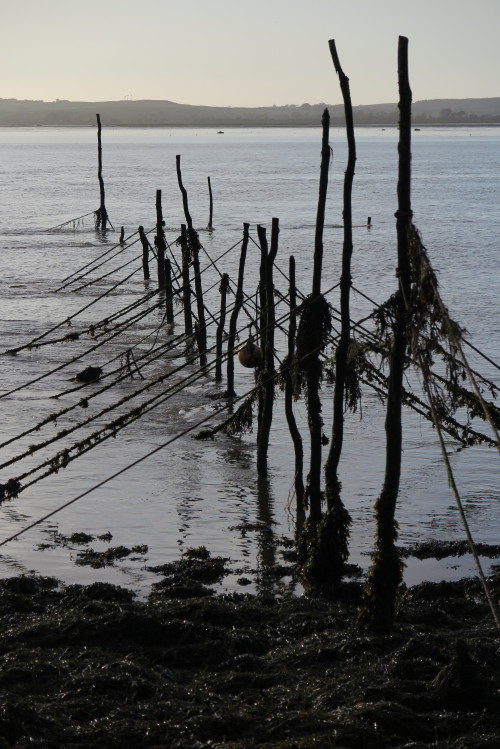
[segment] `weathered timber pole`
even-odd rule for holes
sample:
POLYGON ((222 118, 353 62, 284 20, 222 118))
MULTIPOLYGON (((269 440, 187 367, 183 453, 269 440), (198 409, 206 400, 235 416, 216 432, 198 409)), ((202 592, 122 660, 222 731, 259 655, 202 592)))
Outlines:
POLYGON ((190 247, 194 274, 195 292, 198 318, 198 322, 196 326, 196 334, 200 364, 203 368, 207 363, 207 355, 206 351, 207 347, 207 339, 205 315, 205 309, 203 297, 199 256, 199 242, 197 233, 192 229, 188 234, 188 240, 190 247))
POLYGON ((124 226, 121 226, 119 243, 122 244, 124 244, 125 238, 125 233, 124 226))
POLYGON ((396 213, 397 251, 398 263, 397 274, 399 286, 396 296, 396 317, 393 331, 385 427, 386 433, 386 463, 383 487, 375 506, 376 516, 376 541, 366 589, 365 617, 376 630, 384 632, 390 628, 394 618, 398 589, 402 581, 403 564, 396 546, 397 528, 395 513, 401 475, 402 429, 401 417, 405 360, 408 344, 405 309, 405 299, 410 300, 411 280, 408 231, 412 221, 411 198, 411 107, 412 97, 408 73, 408 39, 400 35, 398 47, 399 121, 399 142, 398 149, 399 159, 397 192, 398 200, 398 209, 396 213))
POLYGON ((96 229, 104 231, 107 227, 108 218, 105 203, 105 192, 104 183, 102 175, 102 141, 101 137, 102 129, 101 125, 100 114, 96 114, 98 133, 97 131, 98 145, 98 177, 100 192, 100 205, 98 210, 96 213, 96 229))
POLYGON ((173 297, 172 268, 170 259, 165 257, 165 291, 166 313, 166 320, 169 325, 174 325, 173 297))
POLYGON ((269 251, 264 227, 258 226, 258 234, 261 252, 261 344, 264 360, 264 367, 260 370, 259 375, 262 385, 259 395, 259 419, 257 457, 257 471, 260 477, 267 475, 267 457, 273 412, 275 381, 274 354, 274 337, 275 319, 273 270, 278 248, 279 222, 277 218, 272 218, 271 243, 269 251))
POLYGON ((234 383, 234 360, 237 323, 239 313, 243 304, 243 291, 244 273, 249 237, 249 224, 244 222, 243 231, 243 237, 240 255, 237 286, 233 310, 230 317, 228 335, 227 383, 227 387, 226 396, 231 397, 235 396, 234 383))
POLYGON ((296 313, 297 306, 295 260, 291 255, 289 261, 289 303, 290 311, 288 335, 288 347, 287 356, 283 363, 285 413, 294 448, 295 458, 295 468, 294 485, 296 500, 296 507, 297 517, 301 525, 305 519, 304 496, 303 467, 304 458, 303 453, 303 442, 296 421, 293 409, 294 391, 291 368, 294 357, 296 332, 297 328, 296 313))
POLYGON ((327 505, 327 513, 321 522, 325 527, 320 535, 325 548, 320 551, 324 561, 322 570, 325 580, 335 585, 341 580, 345 563, 348 557, 348 546, 349 530, 351 519, 340 498, 340 484, 338 476, 338 468, 342 451, 344 427, 344 409, 347 366, 350 342, 350 291, 352 282, 351 273, 351 261, 353 249, 352 228, 352 193, 356 156, 352 105, 348 78, 342 70, 334 40, 329 40, 329 46, 334 66, 339 78, 344 103, 348 149, 348 159, 344 179, 343 202, 343 221, 344 231, 340 285, 341 330, 335 356, 335 376, 332 431, 330 447, 325 466, 325 497, 327 505))
MULTIPOLYGON (((267 298, 266 295, 266 282, 267 278, 266 267, 268 252, 268 243, 265 227, 259 225, 257 228, 261 256, 259 272, 258 303, 258 309, 256 309, 256 318, 257 322, 260 347, 265 357, 267 334, 266 319, 267 298)), ((264 391, 262 387, 258 390, 257 438, 257 444, 260 445, 260 435, 262 419, 264 407, 264 391)), ((259 380, 262 381, 265 364, 264 367, 259 373, 259 380)))
POLYGON ((197 341, 200 366, 204 367, 207 363, 207 354, 205 310, 204 306, 199 257, 200 244, 197 232, 193 229, 193 224, 189 209, 187 192, 183 184, 180 163, 181 155, 176 155, 176 168, 179 187, 182 195, 183 207, 187 225, 187 237, 192 263, 194 274, 195 293, 198 317, 198 322, 195 329, 197 341))
POLYGON ((319 193, 315 233, 315 240, 312 294, 317 295, 321 293, 321 283, 323 252, 323 237, 325 218, 325 212, 328 183, 328 173, 330 162, 329 128, 330 124, 330 117, 328 109, 325 109, 322 117, 322 142, 319 193))
POLYGON ((187 235, 186 224, 181 224, 181 234, 179 241, 181 246, 182 260, 182 283, 183 303, 184 315, 185 335, 190 345, 192 341, 193 330, 193 326, 191 306, 191 296, 190 275, 189 270, 191 257, 187 235))
POLYGON ((157 259, 158 285, 160 289, 165 289, 165 255, 166 245, 164 231, 164 225, 162 207, 162 195, 161 190, 156 190, 156 232, 155 243, 157 251, 157 259))
POLYGON ((213 232, 213 197, 211 185, 211 180, 209 175, 207 178, 208 182, 209 200, 209 219, 207 229, 209 232, 213 232))
POLYGON ((151 248, 150 244, 146 236, 143 225, 138 227, 139 236, 142 246, 143 251, 142 260, 144 280, 148 280, 150 278, 149 263, 149 251, 151 248))
POLYGON ((229 275, 225 272, 222 277, 219 290, 221 296, 219 322, 217 327, 216 336, 216 355, 215 380, 219 383, 222 379, 222 353, 224 330, 226 315, 226 304, 227 294, 229 287, 229 275))
POLYGON ((308 423, 310 435, 310 459, 306 493, 310 505, 309 525, 312 532, 321 519, 322 511, 321 471, 322 467, 322 431, 321 402, 319 394, 321 375, 320 352, 326 344, 326 327, 329 333, 329 307, 321 292, 321 278, 323 254, 323 236, 330 158, 329 133, 330 117, 326 108, 322 118, 322 142, 319 193, 316 224, 313 275, 312 294, 304 301, 299 328, 297 348, 298 367, 306 374, 306 399, 308 414, 308 423))
POLYGON ((189 209, 187 192, 183 184, 181 170, 180 166, 181 156, 176 154, 176 171, 178 180, 178 184, 181 192, 183 204, 183 208, 186 220, 188 233, 193 230, 193 225, 192 220, 189 209))

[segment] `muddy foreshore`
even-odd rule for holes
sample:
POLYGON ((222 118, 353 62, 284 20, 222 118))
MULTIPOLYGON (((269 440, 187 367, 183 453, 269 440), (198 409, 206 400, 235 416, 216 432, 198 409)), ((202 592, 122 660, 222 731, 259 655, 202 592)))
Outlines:
MULTIPOLYGON (((339 601, 317 596, 215 596, 205 584, 220 575, 224 560, 185 559, 164 568, 164 576, 146 601, 136 602, 131 591, 106 584, 61 586, 54 578, 18 577, 0 581, 0 747, 131 747, 178 747, 223 749, 329 747, 352 749, 421 748, 496 749, 500 746, 500 637, 476 580, 464 580, 457 583, 421 584, 403 592, 393 633, 381 638, 359 627, 358 614, 362 591, 358 583, 345 583, 339 601)), ((489 578, 497 602, 500 592, 499 575, 489 578)))

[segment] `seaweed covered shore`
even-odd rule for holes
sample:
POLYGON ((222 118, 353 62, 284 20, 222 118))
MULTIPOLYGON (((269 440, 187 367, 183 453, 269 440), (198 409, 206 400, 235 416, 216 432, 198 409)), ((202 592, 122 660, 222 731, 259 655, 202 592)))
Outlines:
MULTIPOLYGON (((359 583, 346 582, 337 601, 324 596, 253 596, 242 594, 217 596, 204 584, 201 569, 220 570, 221 560, 187 559, 169 567, 146 601, 135 601, 131 591, 104 583, 62 586, 54 578, 23 576, 0 581, 0 747, 209 747, 221 749, 335 747, 339 749, 432 748, 497 749, 500 744, 500 657, 498 633, 476 581, 417 585, 407 590, 400 601, 393 633, 382 638, 358 626, 358 614, 362 591, 359 583)), ((500 576, 489 578, 497 601, 500 591, 500 576)))

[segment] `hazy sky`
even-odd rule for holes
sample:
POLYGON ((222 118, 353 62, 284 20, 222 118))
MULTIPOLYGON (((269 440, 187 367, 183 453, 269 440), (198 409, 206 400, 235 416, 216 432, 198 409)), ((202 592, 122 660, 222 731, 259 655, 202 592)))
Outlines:
POLYGON ((354 105, 397 101, 397 35, 409 37, 410 75, 414 99, 481 97, 500 96, 500 0, 338 0, 1 0, 0 51, 1 76, 0 98, 97 101, 125 99, 163 99, 192 104, 246 106, 341 102, 340 92, 329 53, 328 39, 335 38, 343 70, 349 77, 354 105))

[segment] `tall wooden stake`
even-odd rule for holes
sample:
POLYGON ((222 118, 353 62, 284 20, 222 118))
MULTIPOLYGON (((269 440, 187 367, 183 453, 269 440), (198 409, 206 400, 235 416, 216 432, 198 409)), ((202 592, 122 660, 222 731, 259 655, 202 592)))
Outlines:
POLYGON ((187 236, 186 224, 181 224, 181 235, 179 240, 181 245, 182 257, 182 281, 183 301, 184 313, 185 335, 190 345, 191 344, 193 332, 193 327, 191 305, 191 292, 189 268, 190 266, 190 251, 187 236))
POLYGON ((329 129, 330 123, 329 110, 325 108, 322 118, 322 142, 320 176, 319 195, 315 233, 315 242, 312 293, 314 295, 320 294, 321 290, 321 283, 323 252, 323 237, 325 218, 325 212, 328 182, 328 173, 330 162, 329 129))
POLYGON ((149 263, 149 251, 151 247, 144 230, 144 228, 141 224, 138 229, 140 240, 142 245, 143 253, 142 259, 144 280, 148 280, 150 278, 149 263))
POLYGON ((224 273, 221 280, 220 289, 220 293, 221 297, 219 321, 216 333, 216 356, 215 379, 218 383, 222 380, 222 348, 226 315, 226 303, 227 293, 229 286, 229 275, 224 273))
POLYGON ((166 312, 166 319, 168 324, 173 325, 174 323, 173 298, 172 270, 170 258, 165 258, 165 290, 166 312))
POLYGON ((283 371, 285 384, 285 413, 294 448, 295 458, 295 473, 294 484, 296 499, 296 505, 297 517, 301 525, 305 517, 304 498, 303 465, 303 442, 296 421, 293 409, 294 391, 291 373, 291 368, 295 351, 295 342, 297 325, 296 318, 296 310, 297 306, 296 295, 295 264, 294 256, 289 257, 289 300, 290 312, 288 336, 288 348, 287 357, 284 363, 283 371))
POLYGON ((160 289, 165 289, 165 255, 166 245, 164 231, 164 225, 162 209, 162 195, 161 190, 156 190, 156 240, 155 242, 157 250, 158 285, 160 289))
POLYGON ((207 229, 211 233, 213 230, 213 197, 211 185, 211 180, 209 175, 208 177, 209 203, 209 219, 207 229))
POLYGON ((257 471, 260 477, 267 475, 267 458, 270 433, 272 422, 274 398, 274 378, 275 374, 274 363, 274 335, 275 319, 273 269, 278 247, 279 223, 278 218, 272 218, 271 246, 269 252, 268 250, 265 227, 258 226, 258 234, 261 250, 260 295, 261 299, 260 322, 260 336, 264 359, 264 367, 258 375, 262 382, 262 387, 259 393, 259 407, 257 459, 257 471))
POLYGON ((400 35, 398 47, 399 106, 400 114, 399 127, 398 207, 396 218, 398 266, 397 272, 399 283, 397 294, 397 307, 390 361, 390 368, 385 427, 386 433, 386 462, 384 483, 375 507, 377 528, 375 548, 366 588, 367 600, 365 614, 374 628, 380 631, 387 631, 393 622, 398 588, 402 582, 403 564, 396 546, 397 532, 395 513, 401 475, 402 429, 401 417, 405 360, 408 343, 405 312, 405 300, 410 298, 411 283, 408 232, 412 217, 411 202, 411 105, 412 97, 408 73, 408 39, 400 35))
POLYGON ((328 110, 325 108, 322 119, 322 143, 319 194, 316 224, 312 293, 304 303, 304 310, 301 320, 301 326, 303 346, 299 356, 302 358, 306 357, 301 365, 306 373, 306 383, 308 418, 310 437, 310 456, 309 473, 307 479, 307 494, 310 506, 310 524, 313 529, 319 523, 322 513, 321 471, 322 467, 322 432, 321 401, 319 395, 321 373, 320 352, 326 341, 322 340, 320 331, 326 303, 321 294, 321 281, 323 250, 323 236, 330 158, 329 133, 330 118, 328 110))
POLYGON ((203 368, 207 363, 207 359, 206 348, 207 348, 205 312, 199 259, 199 251, 200 245, 198 235, 194 229, 192 220, 189 209, 187 192, 183 184, 180 163, 181 155, 176 155, 176 168, 178 180, 178 184, 182 195, 183 205, 187 226, 187 236, 189 248, 191 256, 194 274, 195 292, 198 317, 198 322, 196 326, 196 334, 200 364, 203 368))
POLYGON ((105 192, 104 183, 102 175, 102 142, 101 135, 102 129, 101 125, 100 114, 96 114, 98 133, 97 131, 98 145, 98 177, 100 192, 100 206, 97 212, 96 219, 96 229, 104 231, 107 227, 108 218, 105 203, 105 192))
POLYGON ((331 55, 339 78, 344 101, 348 147, 348 161, 344 179, 343 208, 344 235, 340 287, 341 329, 335 357, 335 378, 332 434, 329 453, 325 465, 325 497, 327 505, 327 512, 321 521, 322 527, 318 537, 317 559, 315 567, 317 582, 322 581, 335 585, 340 582, 348 555, 348 542, 351 519, 340 498, 340 483, 338 477, 338 468, 342 451, 344 427, 344 397, 346 382, 347 363, 350 340, 350 303, 352 242, 352 211, 351 202, 356 154, 352 106, 348 79, 341 67, 334 40, 329 41, 331 55))

